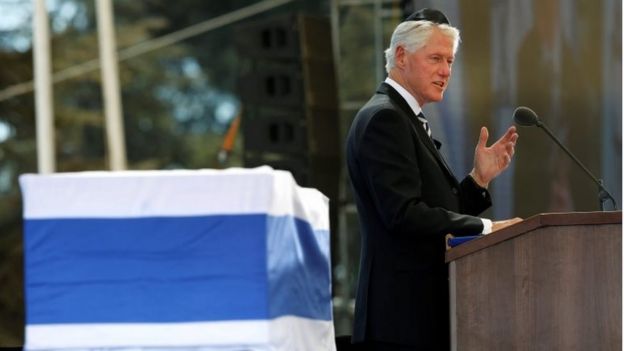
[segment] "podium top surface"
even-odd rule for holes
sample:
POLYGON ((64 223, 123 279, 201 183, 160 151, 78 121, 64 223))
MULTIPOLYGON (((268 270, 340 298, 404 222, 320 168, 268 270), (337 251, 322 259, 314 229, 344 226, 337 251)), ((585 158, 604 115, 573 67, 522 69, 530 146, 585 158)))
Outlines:
POLYGON ((587 225, 614 224, 622 224, 622 211, 610 211, 608 212, 581 212, 559 213, 549 213, 539 214, 528 218, 516 224, 493 233, 465 243, 451 249, 446 252, 446 261, 447 263, 468 255, 472 253, 511 239, 541 227, 556 226, 587 225))

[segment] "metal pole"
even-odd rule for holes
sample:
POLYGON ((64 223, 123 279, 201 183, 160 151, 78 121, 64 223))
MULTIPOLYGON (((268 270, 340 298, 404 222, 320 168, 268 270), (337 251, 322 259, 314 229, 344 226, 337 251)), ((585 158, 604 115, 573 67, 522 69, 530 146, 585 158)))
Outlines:
POLYGON ((45 4, 45 0, 35 0, 34 4, 33 29, 34 33, 33 44, 33 59, 34 69, 35 91, 36 123, 37 147, 37 156, 38 172, 42 174, 54 173, 55 169, 55 152, 54 139, 53 106, 51 76, 51 67, 48 16, 45 4))
POLYGON ((111 0, 96 0, 97 10, 98 35, 99 41, 102 85, 106 126, 107 143, 109 155, 109 166, 111 170, 122 170, 126 169, 126 154, 120 92, 118 77, 118 71, 116 45, 112 6, 111 0))

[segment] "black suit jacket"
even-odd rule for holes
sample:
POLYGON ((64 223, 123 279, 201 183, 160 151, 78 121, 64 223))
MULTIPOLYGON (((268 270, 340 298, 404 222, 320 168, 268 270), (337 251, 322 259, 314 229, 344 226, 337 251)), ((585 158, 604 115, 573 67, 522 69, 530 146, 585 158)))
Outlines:
POLYGON ((461 183, 455 178, 434 144, 404 99, 389 85, 382 83, 376 93, 356 115, 348 135, 346 148, 347 164, 359 215, 362 239, 359 276, 356 300, 353 341, 374 340, 409 345, 428 350, 443 350, 449 347, 448 272, 444 259, 445 249, 444 236, 448 233, 459 235, 476 235, 483 230, 482 220, 475 216, 491 205, 489 193, 467 176, 461 183))

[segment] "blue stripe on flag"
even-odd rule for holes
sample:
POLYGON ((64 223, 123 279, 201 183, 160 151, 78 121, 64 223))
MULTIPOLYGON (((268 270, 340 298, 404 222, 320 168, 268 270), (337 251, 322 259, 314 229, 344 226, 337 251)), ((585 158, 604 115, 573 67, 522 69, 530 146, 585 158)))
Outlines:
POLYGON ((25 251, 27 324, 84 323, 143 323, 265 319, 285 315, 295 315, 326 320, 331 320, 329 252, 328 232, 322 231, 314 232, 308 223, 289 216, 277 217, 259 214, 182 217, 49 219, 26 219, 25 224, 25 251), (270 247, 267 255, 267 239, 270 247))
POLYGON ((266 228, 266 215, 247 215, 241 216, 167 217, 151 218, 26 220, 25 229, 27 316, 27 324, 98 322, 164 322, 256 319, 266 318, 266 242, 264 233, 257 228, 266 228))
POLYGON ((331 294, 331 277, 329 231, 325 230, 314 231, 309 223, 289 217, 271 217, 268 222, 269 231, 268 248, 269 298, 270 296, 269 313, 271 318, 287 315, 292 315, 328 321, 332 319, 331 294))

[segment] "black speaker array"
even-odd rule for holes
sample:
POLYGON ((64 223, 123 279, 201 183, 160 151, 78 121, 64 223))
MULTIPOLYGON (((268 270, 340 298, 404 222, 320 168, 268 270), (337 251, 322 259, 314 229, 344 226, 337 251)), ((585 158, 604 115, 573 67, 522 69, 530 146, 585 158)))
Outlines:
POLYGON ((265 165, 291 172, 299 185, 317 188, 335 201, 338 197, 338 189, 340 161, 338 106, 329 19, 290 14, 244 24, 237 27, 236 40, 238 51, 246 65, 242 66, 239 78, 239 93, 243 106, 242 130, 244 139, 244 162, 246 167, 265 165))

